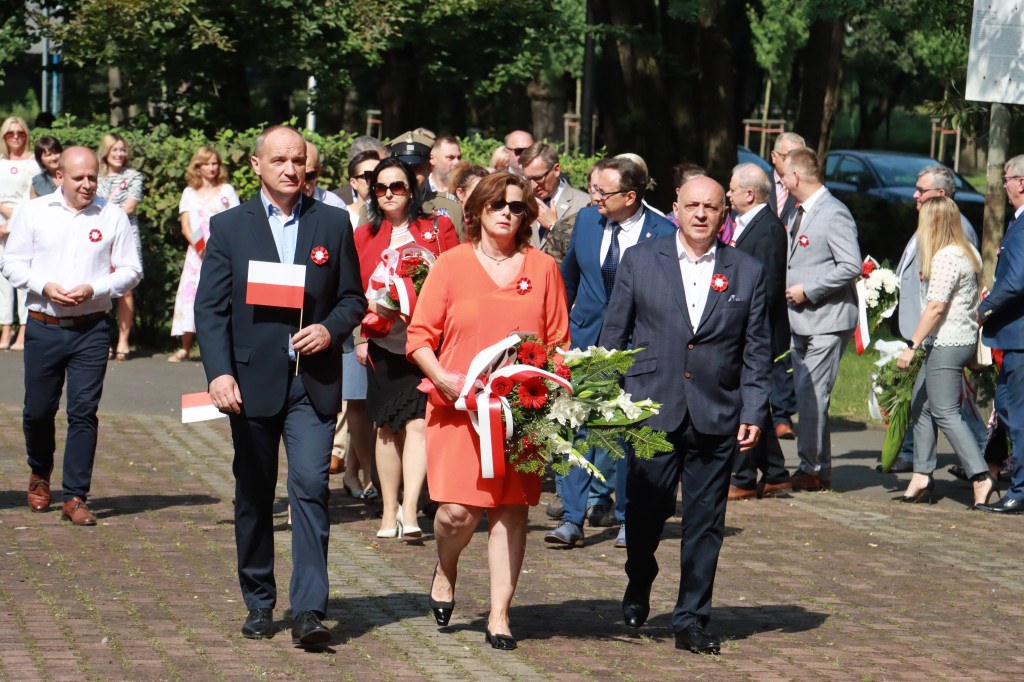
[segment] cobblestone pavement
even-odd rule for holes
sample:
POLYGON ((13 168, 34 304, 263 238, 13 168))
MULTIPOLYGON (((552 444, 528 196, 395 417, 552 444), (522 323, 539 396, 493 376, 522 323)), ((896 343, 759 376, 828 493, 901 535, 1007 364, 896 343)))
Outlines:
MULTIPOLYGON (((238 633, 245 614, 236 579, 232 517, 231 451, 226 422, 181 425, 175 416, 103 412, 91 504, 100 524, 92 528, 74 528, 60 520, 57 504, 46 514, 32 514, 25 503, 26 472, 18 398, 7 395, 0 407, 0 568, 0 680, 459 679, 720 679, 1007 680, 1021 677, 1024 587, 1019 570, 1022 518, 1002 518, 964 510, 969 485, 945 478, 938 485, 945 498, 938 505, 900 505, 887 500, 901 482, 870 472, 858 480, 850 473, 874 466, 866 452, 880 433, 836 432, 837 474, 848 473, 842 493, 803 493, 786 498, 730 504, 710 629, 724 637, 722 656, 701 656, 674 650, 669 617, 679 574, 679 517, 671 520, 658 554, 662 570, 652 596, 652 616, 645 628, 634 632, 620 623, 624 551, 612 548, 616 529, 587 528, 586 546, 564 551, 543 544, 543 532, 552 525, 541 507, 533 509, 524 572, 510 616, 521 647, 512 653, 492 651, 483 641, 488 595, 485 536, 481 528, 463 556, 451 626, 437 629, 425 600, 437 548, 429 531, 420 544, 377 540, 374 509, 343 495, 337 476, 331 500, 332 526, 329 563, 332 590, 327 619, 335 641, 323 652, 307 652, 291 646, 287 591, 290 561, 282 467, 277 539, 280 604, 275 616, 282 631, 271 641, 249 641, 238 633)), ((55 497, 59 499, 59 464, 54 474, 55 497)), ((58 451, 63 447, 63 423, 58 424, 58 451)))

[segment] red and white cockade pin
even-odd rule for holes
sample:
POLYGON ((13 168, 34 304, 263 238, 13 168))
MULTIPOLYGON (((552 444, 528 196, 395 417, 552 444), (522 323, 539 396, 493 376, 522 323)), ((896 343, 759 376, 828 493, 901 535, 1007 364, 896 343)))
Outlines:
POLYGON ((532 284, 528 278, 524 277, 517 281, 516 286, 516 290, 519 295, 524 295, 528 293, 532 290, 532 284))
POLYGON ((425 241, 429 242, 435 240, 435 233, 431 230, 425 230, 422 234, 425 241))
POLYGON ((19 170, 16 166, 11 166, 10 171, 11 174, 14 175, 18 174, 19 170))
POLYGON ((122 180, 119 185, 119 189, 121 190, 125 190, 127 186, 127 185, 126 181, 122 180))
POLYGON ((226 196, 222 196, 220 200, 221 200, 222 205, 226 207, 229 205, 229 201, 227 197, 226 196))
POLYGON ((807 236, 806 235, 802 235, 798 238, 798 242, 801 246, 806 247, 809 245, 809 240, 807 236))
POLYGON ((327 262, 328 258, 328 254, 327 250, 323 247, 318 246, 313 249, 311 253, 311 257, 314 263, 318 265, 322 265, 327 262))
POLYGON ((89 238, 91 242, 99 242, 102 238, 102 233, 97 229, 92 229, 89 233, 89 238))
POLYGON ((717 275, 713 275, 711 282, 711 288, 718 292, 724 291, 728 286, 728 280, 725 276, 720 274, 715 274, 717 275))

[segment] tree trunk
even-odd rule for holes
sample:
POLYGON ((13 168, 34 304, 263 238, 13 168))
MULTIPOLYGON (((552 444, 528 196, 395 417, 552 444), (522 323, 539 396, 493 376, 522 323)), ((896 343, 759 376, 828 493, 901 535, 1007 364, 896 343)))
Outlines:
POLYGON ((807 147, 814 149, 822 159, 828 151, 840 94, 839 90, 842 74, 843 18, 832 21, 819 20, 812 24, 804 56, 804 73, 801 82, 800 108, 795 130, 805 138, 807 147))
POLYGON ((110 126, 114 128, 119 127, 124 119, 124 112, 123 108, 120 104, 119 92, 121 88, 121 76, 119 67, 113 66, 108 68, 108 91, 110 106, 109 116, 110 126))
POLYGON ((878 130, 887 120, 891 112, 893 104, 898 100, 906 86, 908 78, 907 73, 900 72, 889 82, 889 86, 880 97, 874 107, 868 108, 862 97, 860 126, 854 147, 860 149, 867 149, 873 146, 878 130))
POLYGON ((1005 225, 1005 209, 1007 201, 1002 180, 1005 164, 1008 159, 1010 125, 1011 121, 1009 110, 1006 105, 995 103, 991 105, 987 175, 985 194, 984 225, 981 252, 983 265, 981 286, 991 288, 999 246, 1003 237, 1005 225))
POLYGON ((535 140, 547 140, 553 143, 558 143, 563 137, 563 122, 562 115, 565 110, 565 93, 561 82, 552 82, 545 79, 540 75, 536 75, 527 86, 527 93, 531 105, 532 133, 535 140))
POLYGON ((703 132, 705 165, 710 176, 727 185, 730 179, 732 169, 737 163, 736 125, 734 119, 734 90, 730 85, 734 73, 733 52, 726 24, 728 9, 720 6, 719 0, 708 0, 699 27, 700 70, 698 92, 706 94, 699 98, 701 128, 703 132))

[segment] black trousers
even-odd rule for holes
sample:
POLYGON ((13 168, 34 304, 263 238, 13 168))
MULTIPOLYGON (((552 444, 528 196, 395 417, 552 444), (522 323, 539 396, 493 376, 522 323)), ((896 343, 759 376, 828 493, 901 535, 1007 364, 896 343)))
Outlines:
POLYGON ((723 436, 698 433, 687 414, 681 427, 667 435, 676 448, 674 452, 658 454, 648 461, 630 455, 627 482, 628 499, 626 511, 627 558, 626 571, 629 582, 640 588, 651 586, 659 570, 655 556, 666 520, 674 514, 677 485, 682 487, 682 510, 681 573, 677 601, 672 616, 673 631, 679 632, 695 621, 703 625, 709 620, 715 574, 724 534, 724 522, 732 454, 737 441, 735 434, 723 436))
POLYGON ((762 431, 758 444, 752 449, 742 452, 736 446, 733 458, 732 469, 733 473, 732 484, 737 487, 749 490, 755 488, 757 481, 757 472, 761 471, 765 482, 774 484, 786 482, 790 477, 785 464, 785 457, 774 429, 773 415, 770 409, 769 416, 761 427, 762 431))

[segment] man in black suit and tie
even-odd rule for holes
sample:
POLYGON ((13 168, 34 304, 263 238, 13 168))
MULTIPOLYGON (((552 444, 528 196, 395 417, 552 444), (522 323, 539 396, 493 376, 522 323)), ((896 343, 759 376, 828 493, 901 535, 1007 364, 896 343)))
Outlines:
POLYGON ((662 404, 660 412, 645 422, 651 428, 666 431, 676 450, 643 461, 630 455, 627 482, 627 585, 622 604, 625 623, 639 628, 649 615, 650 591, 659 569, 655 556, 665 521, 674 514, 677 486, 682 486, 681 575, 677 601, 671 617, 677 648, 703 653, 718 653, 720 642, 704 630, 709 619, 715 573, 724 534, 724 519, 733 451, 737 446, 746 451, 757 444, 768 415, 770 350, 767 318, 764 268, 752 256, 715 240, 725 216, 723 188, 709 177, 696 177, 682 184, 676 209, 680 230, 673 236, 646 241, 628 250, 622 258, 601 333, 600 345, 625 350, 632 339, 633 347, 642 349, 625 377, 625 389, 636 399, 650 398, 662 404))
MULTIPOLYGON (((727 194, 732 208, 737 214, 730 244, 754 257, 764 266, 767 298, 767 312, 771 338, 771 355, 774 361, 790 348, 790 331, 785 293, 785 279, 788 243, 784 225, 768 207, 767 199, 772 190, 770 181, 764 171, 754 163, 742 163, 734 168, 727 194)), ((733 468, 733 478, 729 488, 729 499, 760 498, 790 491, 789 475, 774 426, 769 419, 762 427, 762 436, 758 446, 749 450, 736 452, 733 468), (757 470, 763 473, 761 481, 757 481, 757 470)), ((776 395, 773 383, 771 397, 771 410, 775 409, 776 395)))
POLYGON ((241 633, 248 638, 270 638, 274 633, 273 615, 277 594, 274 576, 273 505, 277 480, 278 450, 283 436, 288 460, 288 494, 292 511, 292 575, 289 594, 293 615, 292 641, 305 646, 326 644, 332 635, 323 624, 328 594, 326 555, 329 537, 328 474, 336 417, 341 405, 341 346, 366 311, 348 213, 302 195, 306 147, 302 136, 291 127, 271 126, 258 137, 251 163, 262 184, 258 197, 214 217, 195 304, 196 330, 203 340, 203 360, 213 404, 230 417, 234 450, 233 470, 236 478, 235 524, 239 580, 249 614, 241 633), (250 261, 305 265, 302 315, 298 309, 245 303, 250 261))

